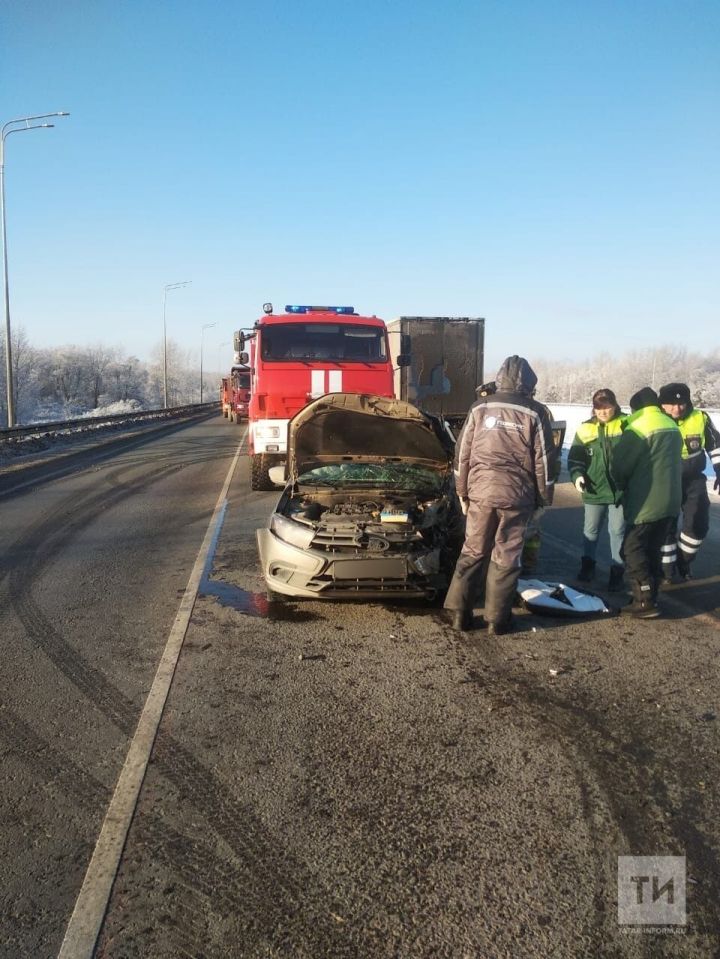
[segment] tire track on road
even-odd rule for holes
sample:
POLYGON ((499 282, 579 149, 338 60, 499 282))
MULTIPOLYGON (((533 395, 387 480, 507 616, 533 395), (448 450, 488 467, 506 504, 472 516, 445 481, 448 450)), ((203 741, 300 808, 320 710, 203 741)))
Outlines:
MULTIPOLYGON (((317 886, 316 878, 301 862, 285 853, 282 840, 270 833, 250 808, 239 803, 223 783, 187 749, 160 729, 151 760, 156 768, 176 786, 183 801, 189 803, 227 844, 240 864, 251 864, 250 873, 241 872, 233 897, 236 910, 242 910, 250 898, 252 888, 260 888, 275 908, 270 910, 266 933, 270 941, 292 917, 302 914, 307 891, 317 886)), ((32 598, 32 586, 42 571, 80 531, 92 524, 106 511, 166 478, 184 466, 163 466, 134 482, 114 486, 79 503, 72 497, 68 498, 69 509, 42 520, 16 542, 13 551, 19 558, 9 575, 9 601, 34 644, 93 706, 129 738, 133 735, 140 708, 111 683, 103 672, 90 664, 55 628, 32 598)), ((319 954, 324 944, 336 942, 341 935, 334 921, 324 909, 311 918, 305 913, 299 936, 307 941, 308 955, 319 954)), ((318 887, 312 898, 315 903, 332 903, 332 892, 318 887)))
MULTIPOLYGON (((533 676, 519 666, 508 667, 504 659, 507 648, 484 641, 478 642, 458 640, 459 660, 492 671, 486 689, 494 695, 513 696, 515 703, 528 711, 535 724, 548 730, 548 735, 562 738, 579 758, 576 775, 589 800, 588 785, 602 796, 618 833, 624 837, 628 850, 624 854, 649 855, 658 853, 658 839, 661 849, 668 850, 673 845, 707 878, 695 890, 693 921, 698 923, 695 934, 715 937, 720 926, 720 860, 711 839, 693 824, 700 818, 696 803, 687 801, 680 811, 673 806, 668 783, 681 794, 684 783, 691 781, 692 771, 688 768, 684 748, 673 755, 674 771, 671 777, 666 767, 661 773, 648 767, 658 752, 655 743, 673 741, 674 732, 658 717, 654 727, 655 735, 649 742, 647 725, 638 728, 633 718, 626 716, 613 718, 627 734, 613 732, 600 716, 597 705, 575 687, 576 702, 568 702, 539 684, 533 676), (643 814, 626 799, 629 793, 648 798, 656 810, 653 820, 643 814)), ((643 947, 650 959, 660 954, 675 955, 673 942, 657 941, 643 947)), ((586 803, 586 818, 601 851, 605 846, 607 838, 592 822, 592 807, 586 803)), ((598 867, 603 868, 603 861, 598 856, 598 867)), ((614 857, 623 851, 611 850, 614 857)))

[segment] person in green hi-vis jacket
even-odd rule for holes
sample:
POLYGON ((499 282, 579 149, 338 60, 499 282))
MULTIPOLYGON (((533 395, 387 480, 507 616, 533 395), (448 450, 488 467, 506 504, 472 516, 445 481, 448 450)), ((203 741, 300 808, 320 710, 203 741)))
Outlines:
POLYGON ((607 519, 611 553, 611 563, 608 589, 615 592, 623 588, 624 563, 621 554, 625 528, 625 522, 620 492, 616 487, 610 471, 610 466, 614 448, 621 437, 626 418, 619 407, 614 391, 604 388, 596 391, 592 398, 592 417, 581 424, 576 433, 568 455, 568 467, 572 481, 582 497, 584 507, 583 554, 577 579, 582 582, 591 582, 595 573, 597 543, 603 522, 607 519))
POLYGON ((661 549, 670 531, 674 528, 681 505, 682 439, 678 425, 660 408, 657 393, 646 386, 631 397, 630 404, 632 413, 627 419, 623 433, 615 448, 611 466, 613 479, 622 496, 626 527, 623 545, 623 554, 634 600, 622 612, 641 618, 654 618, 661 614, 656 603, 662 572, 661 549))

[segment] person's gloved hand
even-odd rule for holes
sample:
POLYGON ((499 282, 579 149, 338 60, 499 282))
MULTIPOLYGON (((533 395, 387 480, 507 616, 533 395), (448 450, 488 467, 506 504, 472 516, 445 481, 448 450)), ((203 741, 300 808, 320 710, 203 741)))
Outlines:
POLYGON ((469 505, 469 499, 466 497, 460 497, 460 504, 463 515, 467 516, 469 505))
POLYGON ((579 493, 583 493, 586 489, 586 481, 584 476, 580 474, 576 479, 574 484, 579 493))

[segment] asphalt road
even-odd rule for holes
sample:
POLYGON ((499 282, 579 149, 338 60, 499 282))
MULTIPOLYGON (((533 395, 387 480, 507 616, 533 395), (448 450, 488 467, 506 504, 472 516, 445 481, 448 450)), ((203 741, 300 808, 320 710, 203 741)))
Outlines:
MULTIPOLYGON (((469 957, 720 956, 720 753, 718 685, 720 514, 714 501, 711 533, 697 563, 697 579, 665 594, 666 619, 629 623, 618 616, 580 622, 520 614, 518 632, 489 641, 482 631, 458 637, 431 606, 354 603, 267 603, 257 564, 253 530, 269 516, 275 494, 250 493, 246 457, 234 469, 222 525, 195 604, 98 941, 95 955, 106 957, 469 957), (620 855, 687 856, 687 924, 676 930, 620 927, 617 920, 617 865, 620 855)), ((0 499, 0 635, 2 790, 0 957, 57 956, 155 672, 243 429, 218 418, 179 429, 56 481, 0 499)), ((577 569, 581 512, 577 495, 566 484, 545 520, 540 573, 567 582, 577 569)))

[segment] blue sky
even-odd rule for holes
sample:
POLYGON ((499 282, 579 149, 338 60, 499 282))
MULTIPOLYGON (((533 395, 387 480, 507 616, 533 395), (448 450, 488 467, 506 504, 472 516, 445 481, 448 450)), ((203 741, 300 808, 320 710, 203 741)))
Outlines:
POLYGON ((506 355, 584 357, 596 350, 682 342, 694 350, 718 346, 720 15, 718 2, 436 2, 304 2, 166 3, 11 0, 2 7, 3 56, 0 66, 0 123, 22 115, 69 110, 53 129, 13 135, 5 147, 11 315, 36 345, 105 342, 147 359, 161 340, 163 285, 190 279, 192 286, 168 294, 168 334, 185 348, 198 349, 202 323, 218 324, 205 334, 209 365, 230 364, 232 330, 253 323, 264 301, 349 303, 389 319, 402 314, 486 316, 488 372, 506 355))

